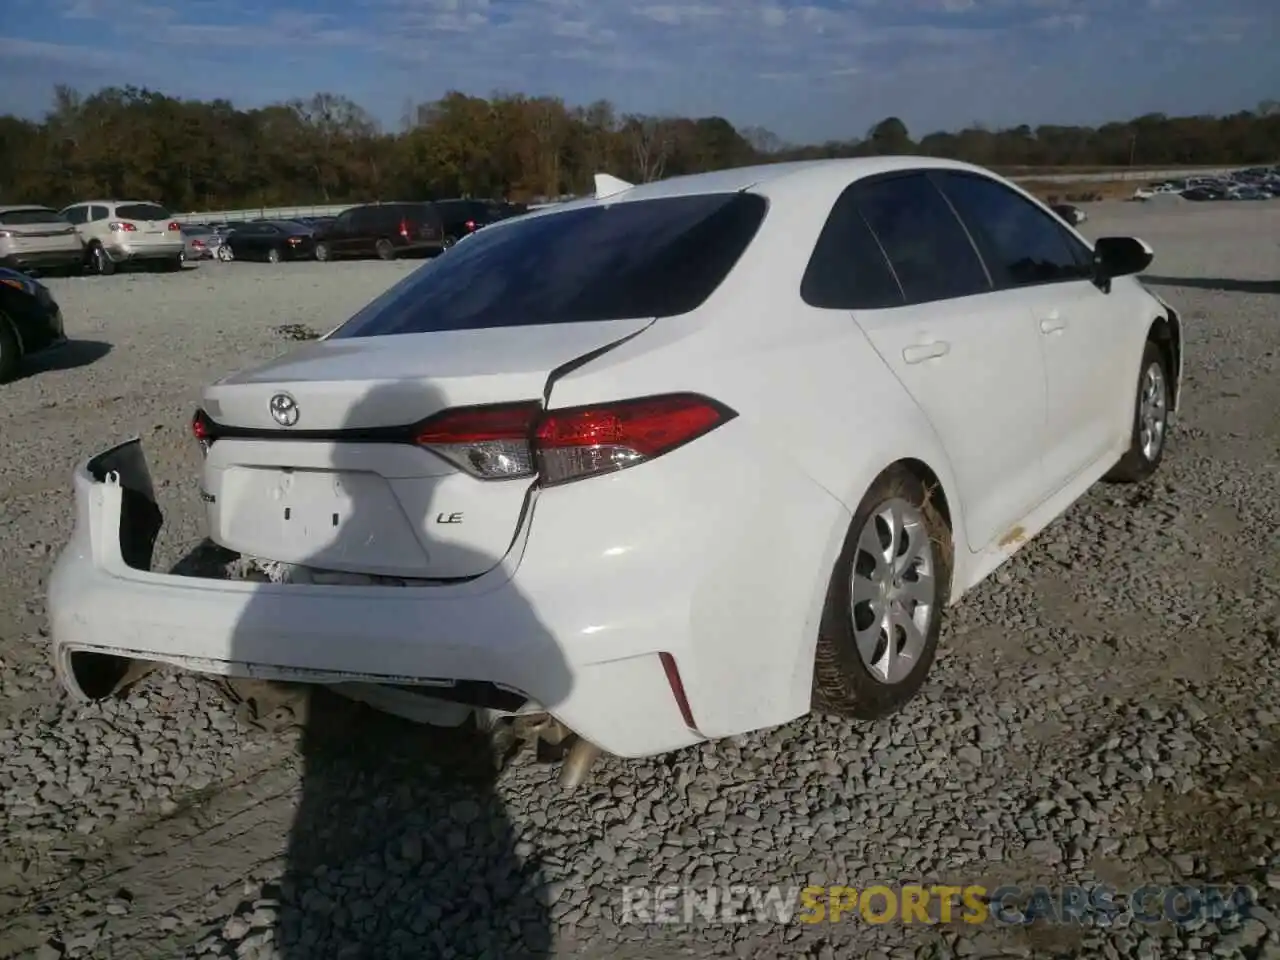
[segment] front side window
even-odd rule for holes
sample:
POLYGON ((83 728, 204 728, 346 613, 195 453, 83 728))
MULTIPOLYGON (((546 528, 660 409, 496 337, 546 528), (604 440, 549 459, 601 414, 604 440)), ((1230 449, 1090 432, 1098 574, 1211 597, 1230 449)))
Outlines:
POLYGON ((921 303, 973 295, 991 291, 990 280, 972 241, 946 200, 925 174, 921 173, 876 180, 856 187, 858 206, 885 253, 909 303, 921 303))
POLYGON ((998 287, 1018 287, 1084 279, 1089 275, 1073 248, 1080 246, 1056 219, 1004 185, 979 175, 946 172, 938 175, 938 181, 977 242, 998 287))
POLYGON ((768 206, 763 198, 754 194, 733 193, 675 197, 587 206, 511 222, 484 230, 422 267, 367 306, 334 333, 333 339, 366 336, 673 316, 687 313, 702 304, 723 281, 755 236, 768 206))

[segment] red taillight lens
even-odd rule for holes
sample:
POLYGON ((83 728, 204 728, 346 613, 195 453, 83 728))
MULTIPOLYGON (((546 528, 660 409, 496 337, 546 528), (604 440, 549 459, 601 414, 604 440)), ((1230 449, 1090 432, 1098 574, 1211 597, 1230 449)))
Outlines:
POLYGON ((401 236, 407 238, 409 235, 409 225, 407 220, 402 219, 400 222, 398 231, 401 236))
POLYGON ((445 412, 420 425, 416 441, 472 475, 483 479, 510 479, 537 476, 548 486, 620 470, 655 458, 697 438, 736 416, 733 411, 707 398, 692 394, 676 394, 544 412, 536 402, 461 408, 445 412))
POLYGON ((194 414, 191 423, 192 434, 201 447, 202 451, 206 452, 212 442, 212 424, 203 410, 197 409, 194 414))
POLYGON ((477 222, 473 220, 469 220, 465 222, 466 229, 470 232, 474 232, 477 228, 477 222))
POLYGON ((303 238, 296 236, 290 236, 286 242, 291 246, 295 246, 303 242, 303 238))
POLYGON ((469 407, 446 411, 423 423, 418 430, 415 438, 417 443, 430 449, 458 467, 482 479, 510 479, 533 476, 535 469, 531 438, 541 408, 535 401, 527 403, 469 407))
POLYGON ((200 248, 204 247, 205 245, 204 241, 197 239, 193 239, 192 242, 193 247, 200 248))
POLYGON ((167 224, 168 231, 175 232, 180 231, 181 225, 177 221, 173 221, 167 224))
POLYGON ((548 411, 539 423, 536 438, 540 474, 544 483, 551 485, 618 470, 657 457, 705 434, 734 416, 728 409, 704 397, 690 394, 677 394, 631 400, 605 405, 548 411))
POLYGON ((115 232, 135 232, 137 227, 133 224, 128 222, 111 222, 108 226, 110 231, 115 232))

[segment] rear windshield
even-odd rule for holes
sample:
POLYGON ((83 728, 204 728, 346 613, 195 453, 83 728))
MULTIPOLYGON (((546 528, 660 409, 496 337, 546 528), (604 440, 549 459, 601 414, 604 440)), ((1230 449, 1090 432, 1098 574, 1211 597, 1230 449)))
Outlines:
POLYGON ((187 225, 182 228, 183 232, 192 235, 207 235, 212 234, 213 230, 209 227, 204 225, 187 225))
POLYGON ((70 223, 56 211, 46 208, 25 208, 0 212, 0 224, 14 226, 56 223, 70 223))
POLYGON ((137 203, 133 204, 123 204, 116 207, 115 215, 121 219, 143 221, 151 221, 168 220, 171 216, 170 212, 163 207, 155 204, 137 203))
POLYGON ((510 222, 476 233, 390 288, 335 332, 333 338, 340 338, 681 315, 699 307, 719 286, 754 237, 767 209, 764 199, 754 194, 734 193, 656 199, 588 207, 510 222))

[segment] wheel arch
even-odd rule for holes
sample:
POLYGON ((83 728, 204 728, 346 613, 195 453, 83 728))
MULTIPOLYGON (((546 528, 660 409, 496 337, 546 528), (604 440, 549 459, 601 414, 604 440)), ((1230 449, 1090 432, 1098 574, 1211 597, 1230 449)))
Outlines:
POLYGON ((1165 355, 1169 366, 1172 398, 1171 409, 1178 413, 1182 397, 1182 377, 1184 357, 1182 324, 1177 312, 1170 308, 1166 308, 1165 315, 1156 315, 1148 327, 1146 340, 1157 344, 1165 355))
POLYGON ((21 330, 20 325, 9 316, 4 310, 0 310, 0 324, 8 328, 12 333, 16 341, 20 358, 26 355, 26 347, 21 330))

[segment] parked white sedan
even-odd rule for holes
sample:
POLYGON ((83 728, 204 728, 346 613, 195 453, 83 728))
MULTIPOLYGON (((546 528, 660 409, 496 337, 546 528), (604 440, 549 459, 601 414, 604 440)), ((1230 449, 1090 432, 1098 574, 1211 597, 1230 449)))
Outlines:
POLYGON ((152 573, 151 551, 161 520, 137 439, 88 459, 74 474, 78 522, 50 582, 53 654, 61 680, 77 698, 107 697, 137 673, 134 662, 163 663, 206 673, 346 685, 386 704, 410 691, 507 715, 545 713, 598 749, 634 758, 783 723, 814 708, 870 719, 897 709, 921 687, 934 659, 942 614, 1101 478, 1141 482, 1160 465, 1170 415, 1180 399, 1183 342, 1178 314, 1136 281, 1154 255, 1141 240, 1116 237, 1089 244, 1037 199, 979 167, 922 158, 869 158, 736 169, 636 186, 601 177, 597 196, 494 225, 411 274, 322 340, 208 387, 192 427, 205 452, 202 492, 213 542, 257 563, 268 583, 152 573))

